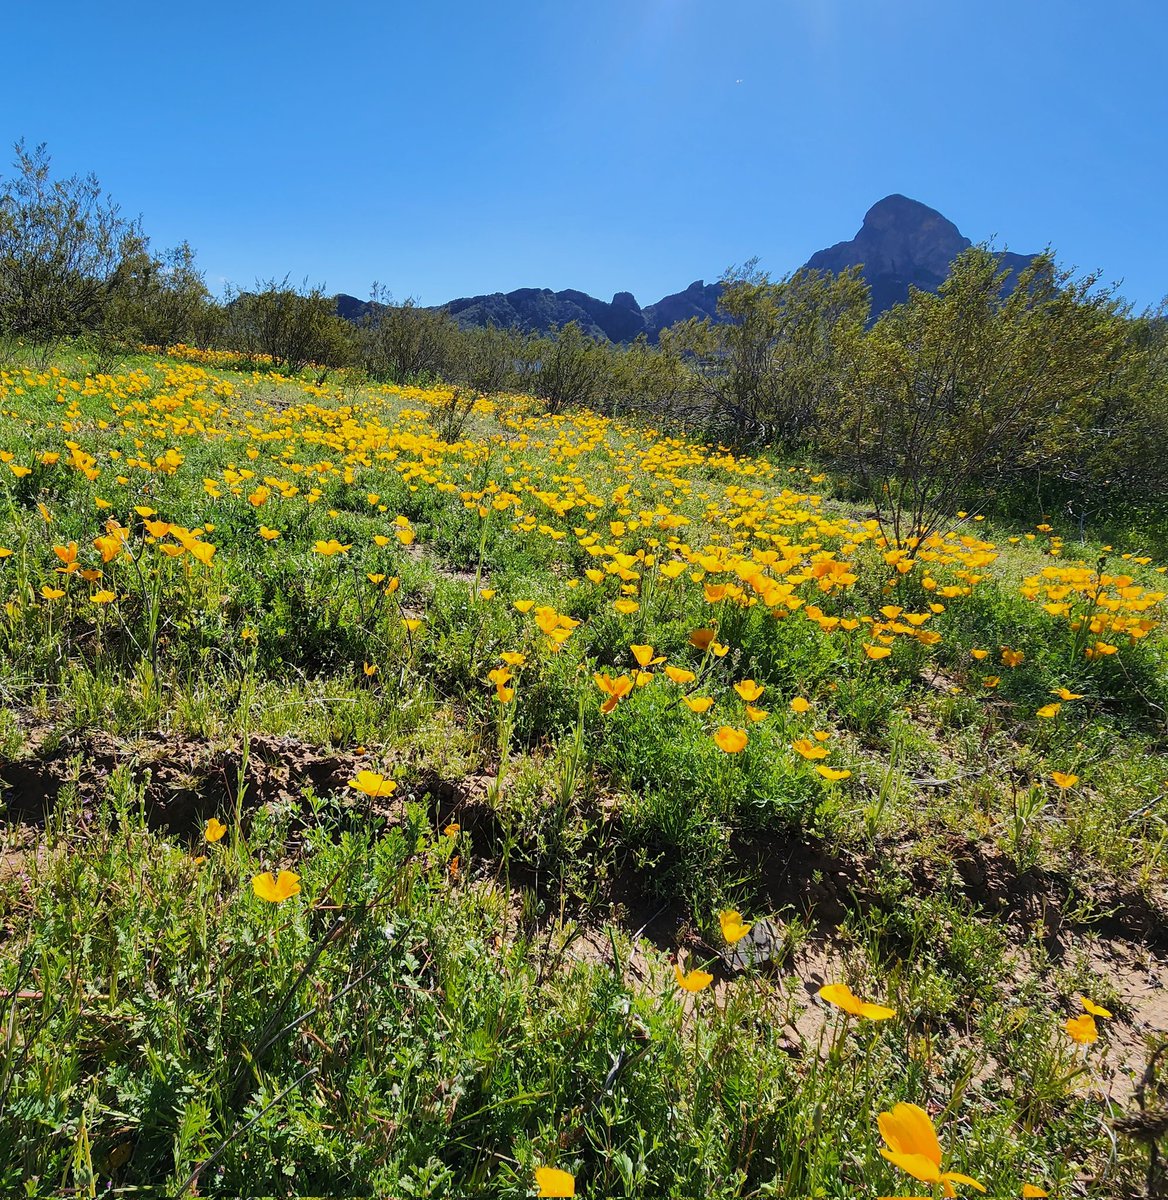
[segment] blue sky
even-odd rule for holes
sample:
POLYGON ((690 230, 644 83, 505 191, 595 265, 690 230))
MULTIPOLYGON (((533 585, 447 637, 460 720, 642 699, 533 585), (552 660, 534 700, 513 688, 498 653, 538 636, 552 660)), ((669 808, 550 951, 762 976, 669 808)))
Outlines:
POLYGON ((756 255, 774 275, 791 271, 821 246, 852 237, 870 204, 894 191, 941 209, 968 236, 1027 253, 1051 244, 1064 265, 1101 269, 1140 308, 1168 293, 1168 88, 1168 6, 1161 0, 722 0, 550 0, 334 2, 44 3, 9 6, 0 139, 46 141, 61 173, 92 170, 128 213, 140 214, 157 247, 189 239, 212 286, 287 273, 364 297, 373 281, 426 303, 519 286, 575 287, 606 298, 627 288, 644 304, 756 255))

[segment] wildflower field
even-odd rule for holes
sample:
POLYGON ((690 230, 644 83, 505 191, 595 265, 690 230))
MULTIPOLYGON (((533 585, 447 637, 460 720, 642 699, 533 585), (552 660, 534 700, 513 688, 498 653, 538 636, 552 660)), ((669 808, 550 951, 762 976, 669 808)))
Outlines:
POLYGON ((91 375, 84 357, 0 370, 0 788, 7 823, 0 870, 0 1192, 14 1194, 698 1197, 1124 1196, 1156 1187, 1168 997, 1165 567, 1131 546, 1084 543, 1035 514, 1030 529, 988 529, 973 495, 950 529, 898 546, 815 469, 746 456, 579 411, 550 417, 531 399, 279 375, 177 348, 91 375))

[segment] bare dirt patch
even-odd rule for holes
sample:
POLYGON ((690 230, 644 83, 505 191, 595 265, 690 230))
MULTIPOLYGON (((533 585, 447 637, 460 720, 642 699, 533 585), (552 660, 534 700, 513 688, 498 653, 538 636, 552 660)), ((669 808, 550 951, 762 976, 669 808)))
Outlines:
MULTIPOLYGON (((289 737, 258 734, 250 736, 247 768, 241 779, 242 747, 215 744, 207 740, 152 732, 128 739, 99 734, 65 736, 48 751, 42 743, 27 756, 0 764, 2 796, 9 815, 25 823, 41 824, 59 801, 65 787, 75 788, 82 807, 93 808, 105 795, 110 776, 120 768, 129 768, 144 789, 144 804, 148 825, 177 832, 187 831, 211 815, 220 814, 235 803, 242 782, 245 811, 280 802, 299 804, 307 787, 319 794, 341 789, 368 760, 356 754, 327 752, 289 737)), ((378 815, 392 815, 398 806, 379 801, 378 815)))

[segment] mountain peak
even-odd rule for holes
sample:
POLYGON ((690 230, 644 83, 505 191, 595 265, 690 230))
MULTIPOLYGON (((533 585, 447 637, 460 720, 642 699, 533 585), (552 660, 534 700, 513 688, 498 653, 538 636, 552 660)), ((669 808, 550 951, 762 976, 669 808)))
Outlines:
MULTIPOLYGON (((907 299, 910 287, 936 292, 947 276, 953 260, 972 243, 954 223, 929 206, 901 194, 892 194, 881 199, 868 210, 856 237, 815 253, 807 263, 808 268, 838 273, 850 267, 859 267, 871 290, 873 316, 907 299)), ((1030 262, 1030 256, 1002 254, 1003 265, 1016 272, 1030 262)))
MULTIPOLYGON (((908 299, 910 288, 935 292, 947 277, 953 260, 972 244, 953 223, 936 210, 900 193, 884 196, 869 208, 855 237, 815 253, 805 265, 811 269, 839 273, 850 268, 859 268, 871 291, 871 318, 908 299)), ((726 318, 717 310, 723 284, 697 279, 686 288, 642 309, 631 292, 619 290, 608 303, 576 290, 552 291, 546 288, 521 288, 510 292, 459 298, 441 306, 462 325, 510 327, 541 334, 572 321, 593 337, 627 344, 642 335, 655 342, 661 330, 688 319, 721 321, 726 318)), ((1020 271, 1029 266, 1032 256, 1003 253, 999 256, 1001 266, 1010 272, 1004 284, 1008 291, 1020 271)), ((350 320, 358 321, 370 306, 347 296, 338 296, 337 311, 350 320)))
POLYGON ((871 206, 865 215, 863 225, 873 229, 885 229, 893 227, 908 228, 939 224, 952 230, 960 238, 958 228, 938 211, 921 202, 898 193, 893 193, 881 199, 871 206))

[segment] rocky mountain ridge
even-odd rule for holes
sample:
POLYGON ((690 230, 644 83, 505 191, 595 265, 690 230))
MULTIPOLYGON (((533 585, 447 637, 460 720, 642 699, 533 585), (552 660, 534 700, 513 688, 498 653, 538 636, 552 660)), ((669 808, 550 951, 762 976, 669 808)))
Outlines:
MULTIPOLYGON (((972 243, 955 225, 936 210, 902 195, 892 194, 870 207, 855 237, 814 253, 805 264, 806 268, 836 272, 858 265, 872 292, 872 318, 908 298, 910 286, 934 292, 946 278, 952 260, 972 243)), ((504 326, 540 335, 574 320, 591 336, 625 344, 644 334, 653 343, 662 330, 692 317, 718 319, 717 305, 722 285, 698 280, 685 289, 642 308, 630 291, 617 292, 609 302, 572 289, 523 288, 508 292, 458 298, 438 307, 446 310, 464 327, 504 326)), ((357 322, 370 310, 370 303, 341 293, 336 298, 338 315, 357 322)), ((1034 257, 1005 252, 1000 257, 1012 280, 1034 257)))

